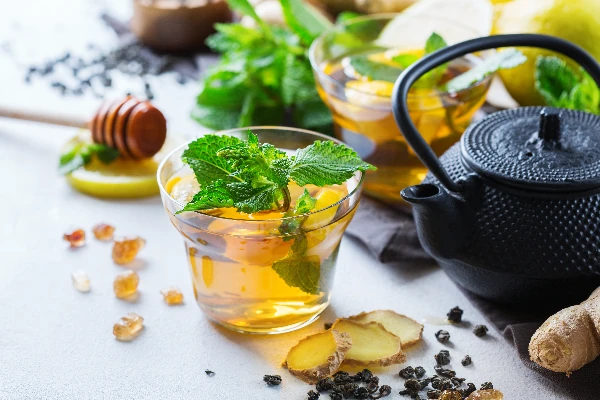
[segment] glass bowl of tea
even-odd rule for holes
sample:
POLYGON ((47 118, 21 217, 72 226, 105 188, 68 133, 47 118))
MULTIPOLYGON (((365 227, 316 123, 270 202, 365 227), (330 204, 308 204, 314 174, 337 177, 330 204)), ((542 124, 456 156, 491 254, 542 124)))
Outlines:
MULTIPOLYGON (((401 189, 421 182, 427 173, 426 169, 406 142, 395 122, 391 107, 391 97, 394 83, 403 70, 423 56, 443 47, 480 36, 475 30, 433 17, 412 16, 400 14, 383 14, 355 18, 337 24, 314 41, 310 49, 310 58, 319 95, 332 112, 336 137, 350 146, 366 161, 376 166, 377 170, 367 171, 364 189, 366 194, 396 205, 403 205, 399 193, 401 189)), ((412 88, 408 98, 409 111, 418 130, 436 153, 440 155, 459 139, 484 101, 491 82, 490 75, 459 90, 451 90, 451 81, 482 62, 481 55, 470 55, 455 60, 424 75, 412 88)))
POLYGON ((318 133, 293 128, 255 127, 207 134, 175 150, 159 165, 158 178, 162 200, 170 221, 183 237, 196 300, 199 306, 210 319, 223 326, 241 332, 274 334, 291 331, 311 323, 329 304, 333 284, 340 241, 356 210, 361 194, 364 170, 374 167, 362 161, 354 151, 340 142, 318 133))

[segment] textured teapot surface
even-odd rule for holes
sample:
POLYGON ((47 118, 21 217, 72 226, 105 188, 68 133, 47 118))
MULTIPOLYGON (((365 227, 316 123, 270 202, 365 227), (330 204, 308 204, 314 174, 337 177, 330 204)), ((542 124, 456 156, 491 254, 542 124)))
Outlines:
MULTIPOLYGON (((542 278, 600 276, 600 193, 596 191, 545 194, 515 190, 475 175, 473 170, 466 166, 461 156, 460 144, 456 144, 441 157, 442 164, 455 181, 472 174, 466 181, 475 181, 463 195, 467 215, 440 215, 440 218, 470 219, 467 224, 462 224, 461 232, 454 232, 460 239, 446 238, 456 243, 452 258, 477 268, 542 278)), ((427 241, 436 235, 425 223, 419 227, 423 244, 427 248, 427 241)), ((428 175, 424 183, 439 183, 432 175, 428 175)), ((441 242, 445 238, 436 238, 441 242)))

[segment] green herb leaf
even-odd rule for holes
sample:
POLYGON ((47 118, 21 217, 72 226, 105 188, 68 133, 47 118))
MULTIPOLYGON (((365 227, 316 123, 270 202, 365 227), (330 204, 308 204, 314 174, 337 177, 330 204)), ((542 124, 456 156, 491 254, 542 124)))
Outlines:
POLYGON ((560 107, 574 109, 598 114, 600 111, 600 91, 595 83, 589 75, 581 68, 577 71, 569 66, 564 60, 554 56, 541 56, 536 59, 535 82, 536 90, 543 96, 546 104, 555 107, 560 107))
POLYGON ((319 132, 324 134, 333 135, 332 117, 328 107, 318 98, 316 97, 311 100, 304 102, 296 103, 293 111, 292 118, 296 126, 302 126, 308 129, 319 132))
POLYGON ((182 212, 193 211, 227 207, 233 207, 234 203, 229 189, 224 180, 220 179, 207 185, 202 188, 182 210, 178 211, 177 214, 182 212))
POLYGON ((443 48, 447 47, 447 44, 445 40, 438 34, 434 32, 428 37, 428 38, 425 45, 425 54, 427 55, 432 53, 443 48))
POLYGON ((298 217, 308 213, 314 209, 316 204, 316 200, 310 194, 305 187, 303 194, 297 199, 293 210, 288 210, 285 215, 285 218, 278 229, 283 236, 283 241, 289 241, 295 237, 290 235, 297 234, 307 217, 301 218, 298 217))
POLYGON ((301 0, 279 0, 282 6, 284 17, 288 26, 298 35, 305 44, 310 45, 311 42, 324 31, 332 26, 331 22, 327 18, 311 5, 301 0))
POLYGON ((287 256, 273 264, 272 268, 289 286, 298 288, 304 292, 310 294, 319 294, 321 268, 319 256, 306 256, 308 246, 305 234, 301 233, 295 239, 287 256))
POLYGON ((486 77, 502 69, 510 69, 522 64, 526 61, 526 57, 517 49, 510 49, 498 52, 489 57, 471 69, 447 82, 446 89, 451 92, 457 92, 468 88, 473 84, 482 80, 486 77))
POLYGON ((188 144, 188 148, 182 153, 182 160, 189 165, 194 172, 198 183, 202 186, 209 185, 219 180, 226 182, 242 181, 233 175, 235 169, 232 167, 233 161, 226 158, 217 156, 217 152, 224 148, 241 144, 243 141, 235 137, 223 135, 206 135, 188 144))
POLYGON ((362 75, 374 80, 381 80, 391 82, 395 82, 401 73, 402 69, 388 65, 371 61, 368 57, 368 55, 358 55, 356 56, 350 57, 350 64, 358 74, 362 75))
POLYGON ((66 175, 88 164, 95 155, 103 164, 109 164, 114 161, 119 157, 119 152, 115 149, 106 146, 101 144, 93 143, 76 145, 67 152, 61 155, 59 161, 59 174, 66 175))
POLYGON ((355 18, 363 16, 362 15, 362 14, 350 11, 342 11, 337 15, 336 20, 336 24, 342 24, 346 22, 355 18))
POLYGON ((418 56, 414 54, 399 54, 401 55, 394 56, 391 60, 402 67, 402 69, 406 69, 407 68, 414 63, 419 60, 418 56))
POLYGON ((353 149, 341 144, 336 144, 331 141, 322 142, 317 141, 307 147, 298 151, 292 162, 290 176, 298 185, 303 186, 310 184, 321 186, 341 184, 351 178, 356 171, 376 170, 375 167, 363 161, 353 149))

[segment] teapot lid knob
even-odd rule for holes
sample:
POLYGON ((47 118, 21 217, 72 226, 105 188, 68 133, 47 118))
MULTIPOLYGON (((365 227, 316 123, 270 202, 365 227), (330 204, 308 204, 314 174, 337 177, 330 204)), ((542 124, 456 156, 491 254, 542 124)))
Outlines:
POLYGON ((543 108, 540 113, 539 125, 538 138, 542 140, 552 141, 556 141, 560 140, 561 132, 561 124, 560 111, 555 109, 543 108))

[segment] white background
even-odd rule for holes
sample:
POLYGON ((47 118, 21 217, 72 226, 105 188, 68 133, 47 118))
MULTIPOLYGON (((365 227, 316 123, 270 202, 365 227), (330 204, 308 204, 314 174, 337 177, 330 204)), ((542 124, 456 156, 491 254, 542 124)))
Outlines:
MULTIPOLYGON (((168 221, 158 197, 134 201, 99 200, 74 192, 55 171, 61 145, 73 135, 75 130, 0 119, 0 399, 304 399, 309 387, 279 367, 289 348, 303 336, 322 329, 322 323, 366 310, 390 308, 419 319, 444 316, 448 309, 459 304, 471 324, 485 323, 483 318, 439 269, 432 265, 380 265, 360 245, 347 238, 342 243, 332 304, 319 321, 297 332, 274 337, 238 335, 215 326, 206 320, 194 302, 182 241, 168 221), (118 234, 140 234, 148 240, 142 255, 140 299, 133 304, 117 300, 112 293, 112 278, 123 269, 111 263, 110 245, 90 239, 85 247, 71 252, 62 240, 62 234, 75 226, 88 230, 98 221, 115 224, 118 234), (137 340, 126 344, 114 340, 111 325, 130 310, 144 316, 146 329, 137 340), (166 307, 158 291, 169 284, 182 287, 187 303, 180 307, 166 307), (70 273, 81 268, 89 273, 93 291, 84 295, 72 289, 70 273), (282 374, 284 383, 278 388, 268 388, 262 381, 262 374, 282 374), (217 372, 213 378, 205 376, 205 368, 217 372)), ((110 46, 116 40, 98 18, 100 11, 109 9, 117 17, 128 18, 129 1, 54 0, 16 1, 0 0, 0 104, 57 112, 90 113, 99 105, 96 98, 62 97, 49 88, 48 81, 36 80, 30 85, 24 85, 24 66, 59 55, 65 48, 80 54, 89 42, 110 46)), ((489 380, 510 399, 567 399, 569 395, 555 391, 520 362, 512 345, 493 329, 485 339, 476 338, 467 328, 447 327, 453 337, 449 346, 440 345, 433 336, 440 326, 426 325, 423 345, 408 351, 408 365, 422 365, 432 373, 434 353, 448 347, 452 356, 452 368, 478 385, 489 380), (458 363, 467 352, 473 358, 473 365, 465 368, 458 363)), ((195 83, 181 88, 170 75, 152 80, 158 92, 155 104, 166 114, 171 132, 193 137, 203 130, 187 118, 197 90, 195 83)), ((403 380, 397 376, 398 366, 379 372, 382 384, 390 384, 394 390, 389 399, 398 399, 403 380)), ((129 83, 116 78, 116 86, 129 83)))

